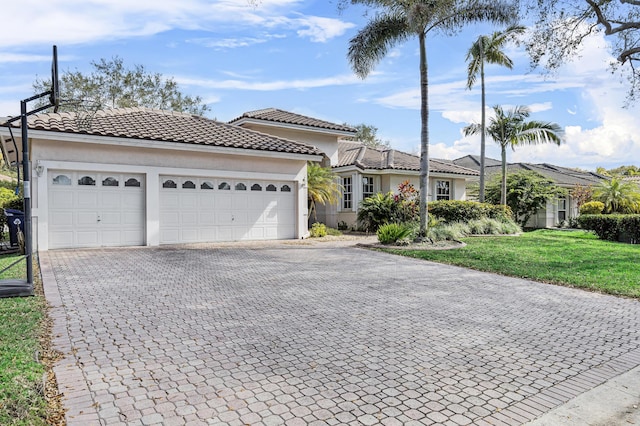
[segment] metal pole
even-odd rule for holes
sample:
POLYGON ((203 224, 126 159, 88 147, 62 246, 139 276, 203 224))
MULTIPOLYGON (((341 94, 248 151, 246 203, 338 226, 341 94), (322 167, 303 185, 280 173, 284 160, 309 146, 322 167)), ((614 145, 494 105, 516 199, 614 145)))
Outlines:
POLYGON ((27 105, 28 99, 21 101, 21 133, 23 153, 23 184, 24 206, 24 232, 27 280, 29 286, 33 286, 32 243, 31 193, 30 178, 30 168, 29 153, 28 134, 27 111, 27 105))

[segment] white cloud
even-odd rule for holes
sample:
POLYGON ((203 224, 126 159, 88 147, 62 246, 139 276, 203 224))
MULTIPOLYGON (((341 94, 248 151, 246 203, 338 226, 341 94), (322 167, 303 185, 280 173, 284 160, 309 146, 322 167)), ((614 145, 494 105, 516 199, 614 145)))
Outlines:
POLYGON ((242 90, 263 91, 273 91, 291 89, 296 89, 301 90, 320 87, 348 85, 359 83, 361 80, 353 74, 321 78, 309 79, 283 80, 279 80, 267 82, 263 82, 236 80, 212 80, 196 79, 184 77, 176 77, 176 81, 182 85, 197 86, 210 89, 242 90))
POLYGON ((149 0, 81 0, 51 0, 44 2, 37 0, 24 0, 3 5, 3 15, 11 17, 3 22, 3 36, 0 40, 0 47, 11 47, 45 43, 72 44, 119 39, 135 36, 147 36, 173 29, 216 31, 226 27, 237 30, 241 28, 281 29, 292 30, 302 37, 307 37, 316 42, 323 42, 341 35, 354 25, 334 18, 303 15, 295 11, 303 2, 296 0, 259 0, 254 7, 246 0, 187 0, 176 2, 149 0))
POLYGON ((354 24, 341 21, 337 19, 312 16, 298 19, 291 21, 296 23, 304 29, 298 29, 297 34, 302 37, 307 37, 314 42, 325 42, 333 38, 343 35, 345 31, 355 26, 354 24))

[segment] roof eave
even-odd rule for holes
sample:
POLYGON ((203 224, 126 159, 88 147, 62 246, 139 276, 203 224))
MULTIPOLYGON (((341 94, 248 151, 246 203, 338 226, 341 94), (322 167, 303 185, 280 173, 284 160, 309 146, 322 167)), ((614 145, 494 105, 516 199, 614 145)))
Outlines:
POLYGON ((246 117, 242 117, 227 124, 240 126, 243 124, 254 124, 273 127, 283 128, 293 130, 300 130, 304 131, 331 135, 341 137, 353 137, 357 132, 352 132, 318 127, 314 126, 294 124, 275 121, 246 117))

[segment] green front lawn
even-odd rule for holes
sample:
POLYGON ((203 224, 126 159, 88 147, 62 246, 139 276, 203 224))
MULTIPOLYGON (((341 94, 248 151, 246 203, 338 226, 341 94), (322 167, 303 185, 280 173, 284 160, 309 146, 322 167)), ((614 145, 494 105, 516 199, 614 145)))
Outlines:
POLYGON ((506 275, 559 284, 567 285, 619 295, 640 297, 640 245, 630 245, 599 240, 595 235, 582 231, 537 230, 512 237, 476 237, 463 239, 467 247, 453 250, 409 250, 385 249, 385 251, 412 257, 506 275))
MULTIPOLYGON (((46 425, 47 405, 44 396, 43 383, 44 365, 36 361, 36 351, 40 350, 39 338, 41 331, 44 308, 44 299, 40 296, 33 297, 9 298, 0 298, 0 425, 46 425)), ((0 276, 0 279, 25 277, 25 263, 21 262, 13 268, 0 276)), ((0 269, 18 259, 19 255, 0 256, 0 269)))

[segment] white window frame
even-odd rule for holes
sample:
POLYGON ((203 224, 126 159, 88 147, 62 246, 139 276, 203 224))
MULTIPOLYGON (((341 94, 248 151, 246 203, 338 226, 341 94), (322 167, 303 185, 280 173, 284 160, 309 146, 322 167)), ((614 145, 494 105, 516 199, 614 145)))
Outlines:
POLYGON ((449 180, 436 180, 435 185, 435 199, 436 201, 441 200, 451 200, 451 192, 452 182, 449 180), (446 185, 446 193, 443 191, 442 193, 440 187, 441 183, 447 184, 446 185))
POLYGON ((375 190, 375 177, 370 175, 365 175, 363 176, 362 177, 362 198, 363 200, 374 195, 376 191, 375 190), (368 192, 367 189, 371 189, 368 192))
POLYGON ((342 189, 342 193, 341 208, 345 211, 353 209, 353 198, 354 194, 353 189, 353 176, 342 176, 341 179, 342 189))
POLYGON ((568 219, 567 210, 567 198, 563 197, 560 198, 559 197, 556 204, 557 206, 557 212, 558 222, 562 222, 568 219), (561 211, 564 215, 564 217, 561 217, 561 211))

